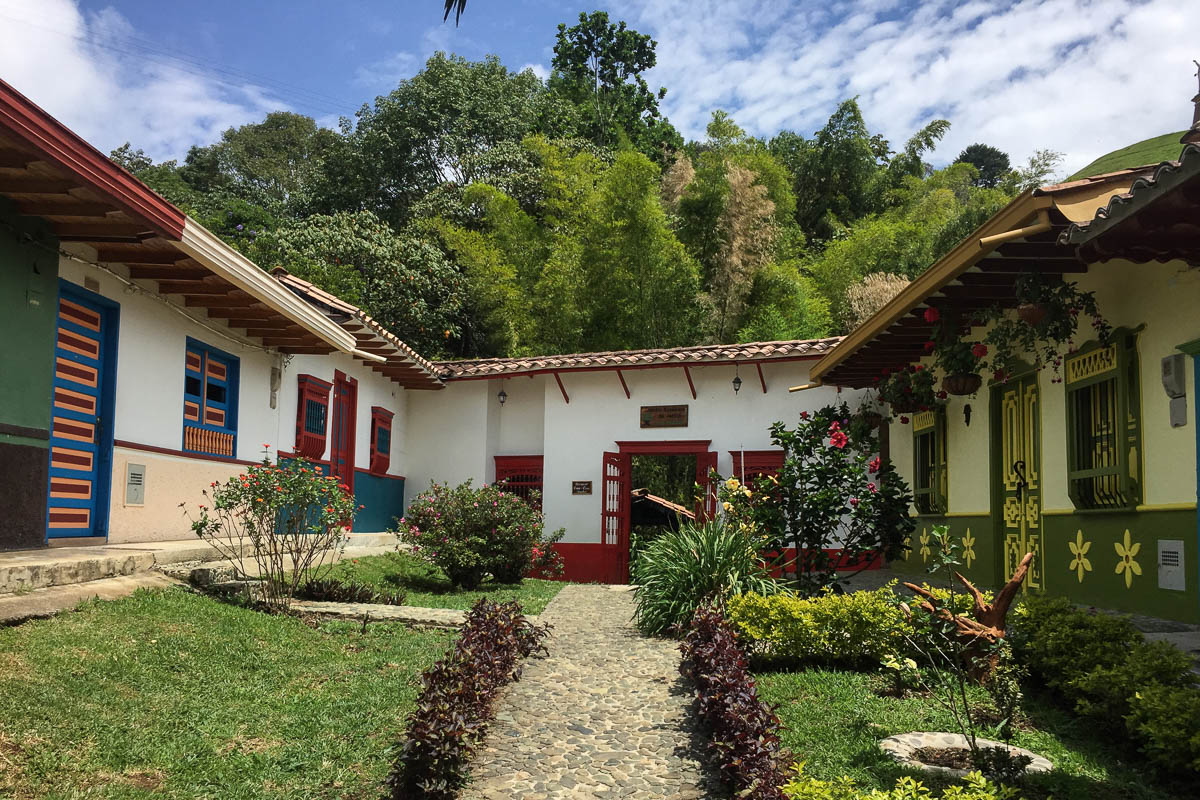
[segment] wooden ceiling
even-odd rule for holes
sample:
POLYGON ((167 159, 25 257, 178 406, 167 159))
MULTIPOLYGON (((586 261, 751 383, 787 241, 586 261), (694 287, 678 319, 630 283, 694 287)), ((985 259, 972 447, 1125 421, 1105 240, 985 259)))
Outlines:
POLYGON ((248 339, 286 353, 331 353, 334 347, 219 276, 179 249, 175 243, 183 229, 184 215, 121 171, 118 176, 144 190, 145 194, 179 216, 178 230, 155 222, 137 213, 35 150, 30 145, 5 132, 0 134, 0 194, 10 199, 19 215, 44 219, 62 244, 80 244, 95 248, 98 263, 127 265, 129 279, 152 292, 176 296, 185 308, 207 311, 210 318, 221 321, 248 339))

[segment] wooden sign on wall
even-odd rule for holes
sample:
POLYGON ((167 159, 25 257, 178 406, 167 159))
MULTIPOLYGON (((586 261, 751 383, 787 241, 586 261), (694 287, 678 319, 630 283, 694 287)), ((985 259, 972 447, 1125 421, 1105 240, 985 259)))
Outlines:
POLYGON ((644 406, 640 407, 640 428, 661 428, 688 427, 688 404, 678 405, 644 406))
POLYGON ((572 495, 592 495, 592 481, 572 481, 572 495))

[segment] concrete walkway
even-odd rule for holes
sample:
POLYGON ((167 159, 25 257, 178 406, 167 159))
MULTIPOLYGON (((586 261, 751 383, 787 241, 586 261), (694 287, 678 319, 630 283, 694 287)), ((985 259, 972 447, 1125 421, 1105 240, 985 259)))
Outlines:
POLYGON ((675 641, 641 637, 630 622, 634 606, 632 592, 626 586, 567 585, 539 617, 553 625, 548 657, 527 659, 522 679, 508 688, 484 746, 471 765, 473 780, 463 795, 464 800, 545 800, 549 798, 705 798, 725 796, 719 784, 701 764, 706 741, 691 710, 691 691, 679 674, 679 651, 675 641))

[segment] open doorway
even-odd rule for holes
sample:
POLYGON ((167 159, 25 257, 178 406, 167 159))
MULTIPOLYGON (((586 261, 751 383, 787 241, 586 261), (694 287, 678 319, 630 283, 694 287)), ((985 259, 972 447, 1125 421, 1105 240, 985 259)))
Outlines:
MULTIPOLYGON (((644 454, 631 456, 630 554, 629 561, 632 572, 640 552, 663 533, 678 529, 682 523, 695 521, 697 456, 693 454, 644 454)), ((636 580, 636 575, 631 573, 631 579, 636 580)))

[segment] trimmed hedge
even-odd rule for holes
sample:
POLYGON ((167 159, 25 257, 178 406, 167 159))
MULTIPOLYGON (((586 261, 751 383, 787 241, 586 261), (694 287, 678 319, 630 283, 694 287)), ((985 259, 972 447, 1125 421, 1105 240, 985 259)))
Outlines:
POLYGON ((732 787, 736 796, 748 800, 783 800, 782 787, 786 779, 786 755, 781 745, 779 719, 758 696, 756 685, 732 628, 727 621, 719 604, 705 603, 696 609, 688 632, 681 645, 683 656, 681 672, 695 683, 699 714, 710 731, 710 749, 715 753, 723 776, 732 787))
POLYGON ((512 601, 498 605, 482 597, 470 610, 457 642, 447 655, 422 675, 423 689, 408 722, 407 737, 388 781, 393 800, 416 798, 427 800, 452 800, 467 780, 467 764, 483 737, 493 712, 492 706, 500 688, 520 677, 522 659, 536 652, 546 652, 543 642, 549 627, 533 625, 522 615, 519 603, 512 601))
POLYGON ((1148 642, 1127 618, 1081 610, 1066 599, 1030 595, 1009 616, 1008 637, 1019 659, 1050 689, 1062 698, 1080 715, 1109 725, 1123 721, 1130 737, 1152 763, 1168 771, 1200 771, 1200 692, 1190 656, 1163 642, 1148 642))

